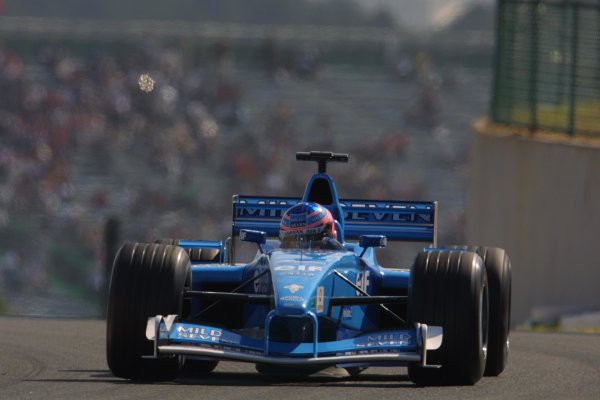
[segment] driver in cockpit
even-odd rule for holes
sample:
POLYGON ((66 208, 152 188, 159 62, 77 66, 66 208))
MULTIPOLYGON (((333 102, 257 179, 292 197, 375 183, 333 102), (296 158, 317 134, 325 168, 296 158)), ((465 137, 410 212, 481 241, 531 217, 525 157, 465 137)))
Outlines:
POLYGON ((316 203, 310 202, 301 202, 288 209, 283 216, 280 225, 280 232, 281 248, 288 249, 293 249, 297 248, 319 250, 344 250, 343 246, 337 239, 336 224, 331 212, 326 208, 316 203))

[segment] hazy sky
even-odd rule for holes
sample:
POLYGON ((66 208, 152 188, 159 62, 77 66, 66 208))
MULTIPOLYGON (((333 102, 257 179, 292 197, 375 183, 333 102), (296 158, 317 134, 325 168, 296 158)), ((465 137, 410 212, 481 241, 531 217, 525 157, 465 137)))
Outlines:
POLYGON ((423 29, 427 30, 433 28, 437 22, 458 12, 466 5, 476 2, 492 3, 495 0, 354 0, 359 4, 369 8, 375 8, 384 5, 390 10, 399 21, 401 25, 414 29, 419 30, 423 29))

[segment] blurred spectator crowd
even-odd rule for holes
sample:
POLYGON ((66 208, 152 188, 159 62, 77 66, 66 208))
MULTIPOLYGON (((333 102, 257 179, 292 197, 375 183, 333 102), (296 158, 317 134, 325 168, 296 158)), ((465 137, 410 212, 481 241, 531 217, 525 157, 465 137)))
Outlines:
MULTIPOLYGON (((202 52, 177 45, 147 41, 111 49, 93 50, 42 42, 21 52, 16 44, 0 43, 0 292, 43 292, 57 289, 83 298, 86 291, 104 291, 106 256, 103 244, 103 231, 108 217, 121 220, 121 240, 149 241, 162 237, 224 239, 230 228, 230 202, 232 194, 300 195, 314 165, 299 166, 294 160, 294 151, 318 149, 349 152, 360 168, 336 168, 336 180, 343 196, 358 198, 395 198, 408 200, 421 198, 425 190, 422 176, 403 177, 402 186, 388 179, 389 172, 400 164, 411 142, 400 126, 347 147, 327 111, 308 116, 297 114, 290 102, 280 98, 260 103, 246 94, 245 85, 234 65, 234 56, 228 44, 220 42, 202 52), (306 127, 297 121, 310 119, 311 140, 306 138, 306 127)), ((308 48, 281 61, 274 41, 268 39, 259 51, 265 87, 289 78, 297 81, 318 79, 323 67, 316 48, 308 48)), ((436 126, 434 117, 440 108, 436 80, 426 79, 413 103, 397 111, 410 123, 436 126)), ((402 79, 408 79, 420 61, 404 60, 397 67, 402 79)))
MULTIPOLYGON (((143 229, 166 212, 181 209, 198 218, 199 196, 186 196, 186 183, 194 166, 207 160, 213 153, 219 133, 219 124, 236 125, 238 121, 239 88, 221 71, 207 72, 208 65, 187 65, 180 48, 149 43, 130 47, 124 57, 104 52, 78 57, 73 49, 50 44, 36 46, 34 57, 26 60, 7 45, 0 45, 0 229, 2 236, 1 272, 7 287, 15 291, 25 287, 41 290, 48 286, 49 272, 74 283, 83 278, 91 286, 101 287, 101 274, 85 274, 86 269, 100 270, 103 221, 114 211, 134 224, 128 235, 138 240, 147 239, 143 229), (143 87, 142 74, 149 77, 153 85, 143 87)), ((214 66, 221 68, 222 59, 217 59, 214 66)), ((216 58, 224 56, 215 50, 216 58)))

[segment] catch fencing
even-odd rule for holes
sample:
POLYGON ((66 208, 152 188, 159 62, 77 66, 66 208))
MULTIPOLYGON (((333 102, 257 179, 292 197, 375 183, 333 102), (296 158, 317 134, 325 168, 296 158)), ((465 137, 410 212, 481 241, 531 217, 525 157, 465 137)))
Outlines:
POLYGON ((557 1, 547 0, 498 0, 496 54, 496 67, 493 98, 491 108, 491 117, 494 122, 524 126, 533 131, 541 129, 562 132, 572 135, 589 135, 600 136, 600 1, 566 0, 557 1))

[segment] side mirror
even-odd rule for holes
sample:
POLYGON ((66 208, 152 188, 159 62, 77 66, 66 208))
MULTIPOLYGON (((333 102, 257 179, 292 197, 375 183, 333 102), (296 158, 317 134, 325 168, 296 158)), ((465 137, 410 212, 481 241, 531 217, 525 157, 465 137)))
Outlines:
POLYGON ((387 246, 387 240, 386 236, 382 235, 360 235, 359 238, 359 246, 363 248, 363 251, 360 256, 362 257, 366 251, 367 248, 373 247, 377 247, 382 248, 387 246))
POLYGON ((256 243, 260 249, 261 253, 263 252, 262 245, 266 243, 267 236, 266 232, 246 229, 240 229, 240 240, 244 242, 256 243))

